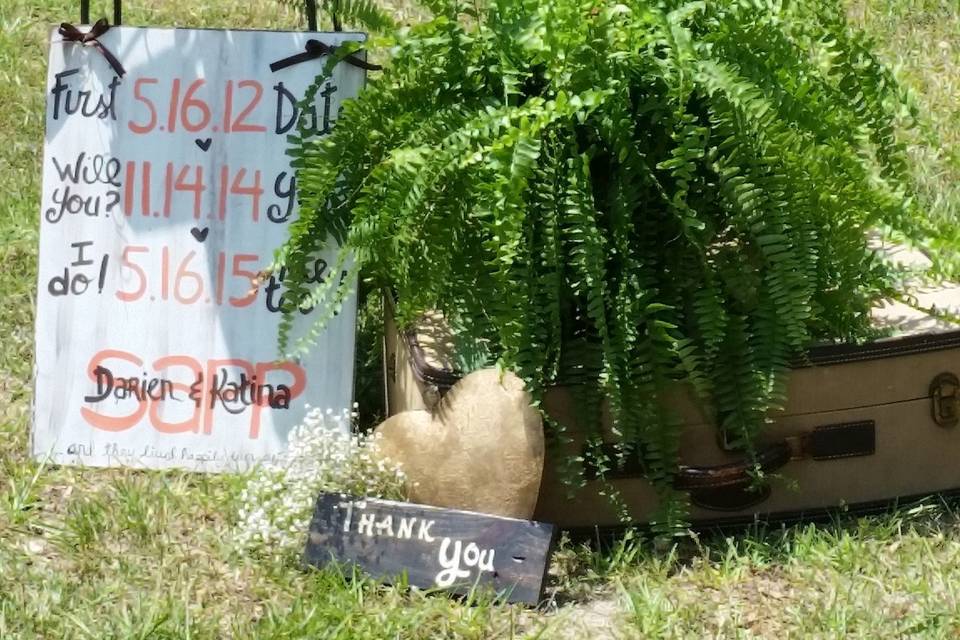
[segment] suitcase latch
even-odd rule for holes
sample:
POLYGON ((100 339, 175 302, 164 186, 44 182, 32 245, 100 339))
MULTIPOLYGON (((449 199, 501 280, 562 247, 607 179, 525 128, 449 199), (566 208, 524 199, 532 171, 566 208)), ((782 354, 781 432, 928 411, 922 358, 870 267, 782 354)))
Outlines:
POLYGON ((930 395, 932 402, 931 409, 933 421, 938 425, 945 428, 954 427, 960 424, 960 380, 954 373, 942 373, 935 377, 930 386, 930 395))

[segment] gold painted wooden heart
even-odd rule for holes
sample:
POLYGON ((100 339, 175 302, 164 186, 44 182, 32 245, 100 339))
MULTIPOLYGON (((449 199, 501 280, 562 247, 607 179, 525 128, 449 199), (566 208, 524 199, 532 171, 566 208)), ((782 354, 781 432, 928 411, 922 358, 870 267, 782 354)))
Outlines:
POLYGON ((541 415, 530 403, 531 398, 516 375, 483 368, 468 375, 456 383, 432 411, 409 411, 392 416, 377 427, 381 454, 399 464, 407 475, 410 500, 419 503, 526 519, 532 517, 539 493, 544 457, 544 440, 541 415))

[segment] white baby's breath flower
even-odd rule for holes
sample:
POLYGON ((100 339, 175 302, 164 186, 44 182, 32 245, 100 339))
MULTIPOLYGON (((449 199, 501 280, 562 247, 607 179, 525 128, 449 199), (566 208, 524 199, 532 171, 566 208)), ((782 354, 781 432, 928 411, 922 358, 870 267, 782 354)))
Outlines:
POLYGON ((346 408, 339 411, 309 407, 302 423, 289 432, 287 450, 272 461, 265 463, 253 472, 240 496, 239 521, 235 541, 244 550, 280 558, 301 552, 317 495, 324 492, 342 492, 356 495, 397 499, 405 498, 405 476, 398 466, 387 461, 378 454, 377 437, 347 432, 358 407, 355 402, 353 412, 346 408))

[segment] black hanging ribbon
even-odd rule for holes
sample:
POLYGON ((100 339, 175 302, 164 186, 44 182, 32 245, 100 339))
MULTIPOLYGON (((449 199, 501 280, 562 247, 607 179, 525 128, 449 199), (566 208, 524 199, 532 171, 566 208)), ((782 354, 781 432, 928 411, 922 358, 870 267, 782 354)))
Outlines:
MULTIPOLYGON (((327 45, 315 39, 311 39, 306 42, 305 51, 283 59, 273 63, 270 66, 271 71, 275 72, 302 62, 334 54, 336 47, 327 45)), ((359 68, 372 71, 377 71, 383 68, 379 65, 374 64, 366 61, 353 55, 350 55, 343 59, 347 63, 359 68)))
POLYGON ((73 25, 65 22, 60 25, 59 32, 65 41, 78 43, 85 46, 94 46, 106 59, 117 75, 121 77, 125 75, 126 71, 116 56, 97 39, 109 30, 110 25, 106 19, 100 18, 87 32, 83 32, 73 25))

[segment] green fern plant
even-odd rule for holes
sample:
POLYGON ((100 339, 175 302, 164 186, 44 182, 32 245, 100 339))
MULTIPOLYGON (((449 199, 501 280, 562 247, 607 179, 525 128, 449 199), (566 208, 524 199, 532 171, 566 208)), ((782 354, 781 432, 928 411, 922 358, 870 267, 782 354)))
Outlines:
POLYGON ((692 384, 730 440, 749 452, 770 414, 785 403, 785 376, 791 361, 815 340, 859 340, 870 335, 869 310, 876 301, 896 294, 900 274, 866 245, 871 229, 919 244, 936 235, 912 197, 897 127, 910 125, 915 110, 863 36, 848 29, 840 2, 829 0, 730 0, 702 2, 671 0, 493 0, 482 8, 456 0, 430 0, 433 19, 396 34, 386 68, 358 98, 345 104, 333 133, 324 139, 293 138, 292 152, 298 172, 300 215, 276 261, 288 270, 281 345, 293 353, 306 349, 349 290, 349 281, 308 282, 308 257, 332 243, 340 246, 341 266, 394 293, 402 323, 439 308, 467 340, 484 341, 496 363, 523 376, 536 398, 558 380, 583 382, 585 408, 606 400, 626 452, 639 452, 664 499, 660 523, 668 529, 683 519, 683 502, 670 487, 677 465, 678 429, 664 398, 679 379, 692 384), (312 334, 292 342, 289 329, 298 306, 322 308, 312 334))

